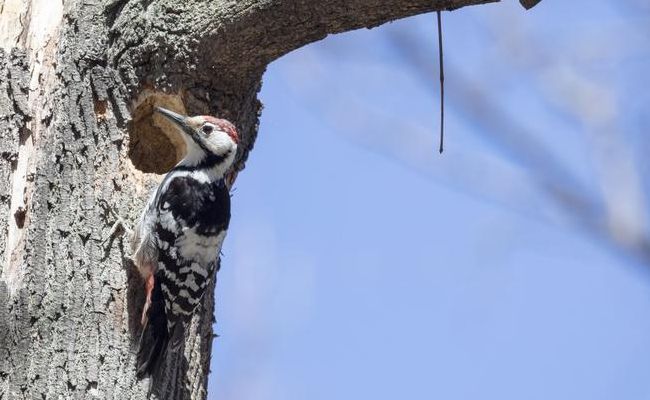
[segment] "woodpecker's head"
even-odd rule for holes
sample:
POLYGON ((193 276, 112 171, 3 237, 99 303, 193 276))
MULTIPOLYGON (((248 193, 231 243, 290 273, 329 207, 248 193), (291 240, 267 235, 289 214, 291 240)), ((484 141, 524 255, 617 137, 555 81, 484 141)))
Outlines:
POLYGON ((172 122, 178 128, 186 144, 187 154, 180 163, 188 167, 209 168, 218 166, 224 169, 229 168, 234 159, 239 141, 239 137, 235 125, 224 119, 220 119, 210 116, 201 116, 187 117, 157 106, 155 110, 172 122))

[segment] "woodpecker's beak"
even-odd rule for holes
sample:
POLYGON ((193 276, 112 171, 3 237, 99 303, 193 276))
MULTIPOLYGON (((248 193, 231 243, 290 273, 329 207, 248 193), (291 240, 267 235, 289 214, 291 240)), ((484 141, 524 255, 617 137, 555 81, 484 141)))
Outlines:
POLYGON ((186 117, 161 107, 155 107, 155 111, 156 111, 178 126, 184 132, 192 131, 186 122, 186 117))

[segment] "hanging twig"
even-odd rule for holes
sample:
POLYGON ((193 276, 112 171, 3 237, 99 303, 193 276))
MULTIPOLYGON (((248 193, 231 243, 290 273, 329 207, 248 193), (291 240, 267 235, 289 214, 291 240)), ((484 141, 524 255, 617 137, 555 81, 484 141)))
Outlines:
POLYGON ((443 57, 442 39, 441 16, 441 12, 439 9, 437 12, 438 35, 439 57, 439 68, 440 90, 440 136, 439 153, 443 153, 444 133, 444 80, 443 57))

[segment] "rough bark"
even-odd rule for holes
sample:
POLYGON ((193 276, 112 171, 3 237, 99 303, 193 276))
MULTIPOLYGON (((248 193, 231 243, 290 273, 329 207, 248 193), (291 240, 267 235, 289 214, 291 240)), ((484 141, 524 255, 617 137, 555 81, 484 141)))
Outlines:
MULTIPOLYGON (((234 121, 243 137, 236 168, 241 171, 255 140, 261 105, 257 98, 266 64, 288 52, 332 33, 373 26, 415 14, 488 2, 492 0, 335 0, 323 2, 280 0, 210 1, 188 0, 68 0, 57 13, 55 0, 0 0, 0 44, 9 51, 0 51, 0 248, 4 254, 0 285, 0 398, 67 398, 138 399, 147 397, 148 382, 135 380, 134 349, 139 333, 138 319, 142 306, 142 283, 134 271, 121 238, 105 242, 114 219, 109 208, 132 223, 160 174, 172 166, 180 157, 177 139, 150 111, 155 103, 193 114, 216 114, 234 121), (44 30, 42 17, 54 18, 44 30)), ((177 360, 181 374, 171 376, 170 359, 162 375, 153 379, 154 398, 205 399, 211 345, 214 302, 212 289, 193 323, 184 352, 177 360)))

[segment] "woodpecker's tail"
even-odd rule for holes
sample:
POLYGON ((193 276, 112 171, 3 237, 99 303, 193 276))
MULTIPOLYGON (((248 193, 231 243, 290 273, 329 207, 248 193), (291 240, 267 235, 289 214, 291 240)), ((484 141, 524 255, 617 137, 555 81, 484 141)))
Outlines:
POLYGON ((138 379, 153 375, 158 368, 160 363, 163 359, 169 342, 169 335, 163 295, 159 281, 157 279, 154 283, 149 305, 144 320, 144 324, 137 355, 137 375, 138 379))

